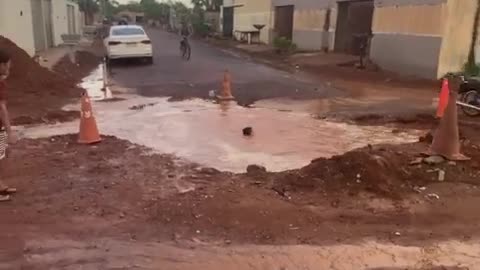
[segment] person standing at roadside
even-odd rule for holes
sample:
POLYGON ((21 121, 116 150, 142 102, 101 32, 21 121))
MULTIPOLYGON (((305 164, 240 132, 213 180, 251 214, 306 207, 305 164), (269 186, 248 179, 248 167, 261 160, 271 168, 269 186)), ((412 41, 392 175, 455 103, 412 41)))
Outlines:
POLYGON ((3 181, 5 173, 5 160, 7 152, 8 145, 15 143, 17 139, 16 136, 12 130, 6 101, 7 97, 7 89, 6 80, 9 75, 10 71, 11 60, 9 54, 1 50, 0 51, 0 202, 9 201, 11 194, 16 192, 16 189, 8 187, 3 181))

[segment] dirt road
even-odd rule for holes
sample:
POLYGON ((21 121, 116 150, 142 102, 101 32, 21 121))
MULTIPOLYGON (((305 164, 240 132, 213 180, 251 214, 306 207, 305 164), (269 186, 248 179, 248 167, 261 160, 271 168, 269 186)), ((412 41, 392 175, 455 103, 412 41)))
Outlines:
MULTIPOLYGON (((169 34, 152 30, 157 55, 153 66, 130 63, 117 63, 113 70, 115 101, 93 103, 99 127, 104 136, 100 144, 88 146, 76 144, 77 122, 19 127, 24 138, 13 147, 7 166, 0 176, 20 190, 12 202, 0 205, 0 269, 237 269, 340 269, 393 270, 478 269, 480 258, 479 234, 480 214, 476 207, 480 201, 480 142, 476 125, 462 126, 462 150, 473 159, 466 162, 443 162, 432 164, 415 161, 428 146, 429 142, 418 142, 419 138, 437 124, 431 117, 397 123, 396 118, 423 111, 430 101, 425 95, 403 109, 395 104, 415 100, 415 95, 388 93, 373 101, 366 95, 354 96, 355 91, 337 90, 334 86, 320 87, 321 79, 276 70, 194 41, 192 62, 182 62, 177 55, 177 39, 169 34), (207 99, 208 91, 218 85, 225 65, 235 73, 235 94, 243 106, 258 100, 251 108, 229 104, 219 104, 207 99), (373 108, 382 108, 394 115, 387 128, 382 118, 355 119, 373 108), (321 117, 319 107, 323 112, 338 113, 349 111, 349 120, 363 122, 362 126, 321 117), (240 130, 247 125, 253 126, 254 137, 243 137, 240 130), (202 97, 208 100, 166 101, 171 96, 177 99, 202 97), (444 173, 445 179, 438 181, 440 172, 444 173)), ((79 104, 71 104, 67 109, 77 108, 79 104)))

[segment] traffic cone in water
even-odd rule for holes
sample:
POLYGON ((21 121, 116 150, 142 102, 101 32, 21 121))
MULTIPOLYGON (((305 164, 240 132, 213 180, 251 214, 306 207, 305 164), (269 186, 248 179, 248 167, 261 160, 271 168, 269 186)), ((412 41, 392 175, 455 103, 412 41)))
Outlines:
POLYGON ((231 92, 231 76, 229 71, 227 69, 224 74, 224 77, 222 85, 222 89, 221 93, 216 97, 220 100, 224 100, 222 101, 229 100, 234 100, 234 98, 231 92))
POLYGON ((97 126, 96 121, 94 117, 90 99, 86 93, 83 93, 81 100, 81 111, 80 126, 79 133, 78 142, 82 144, 91 144, 96 143, 101 141, 100 135, 97 126))
POLYGON ((440 121, 440 124, 434 135, 433 141, 431 146, 426 154, 430 156, 437 155, 442 156, 448 160, 459 161, 469 160, 469 158, 464 155, 460 153, 460 145, 458 123, 458 117, 456 101, 457 99, 457 93, 454 88, 449 97, 449 101, 445 110, 445 114, 440 121))
POLYGON ((437 108, 437 112, 436 114, 437 118, 442 118, 444 115, 445 110, 449 101, 449 92, 450 92, 449 88, 448 79, 444 78, 442 82, 442 85, 440 94, 439 99, 439 103, 437 108))

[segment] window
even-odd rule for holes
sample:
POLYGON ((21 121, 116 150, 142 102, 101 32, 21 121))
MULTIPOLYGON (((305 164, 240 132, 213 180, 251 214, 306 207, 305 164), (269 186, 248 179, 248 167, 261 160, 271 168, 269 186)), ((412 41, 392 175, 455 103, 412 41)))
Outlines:
POLYGON ((121 28, 119 29, 112 29, 112 36, 120 36, 137 35, 145 35, 145 33, 142 29, 138 28, 121 28))

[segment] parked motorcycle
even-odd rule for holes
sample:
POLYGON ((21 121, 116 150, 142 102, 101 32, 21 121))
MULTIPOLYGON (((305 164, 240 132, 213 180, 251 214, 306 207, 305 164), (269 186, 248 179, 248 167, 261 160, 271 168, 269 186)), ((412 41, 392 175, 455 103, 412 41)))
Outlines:
POLYGON ((459 100, 465 105, 459 104, 461 107, 463 112, 468 116, 472 117, 476 117, 480 116, 480 77, 472 77, 468 78, 462 77, 463 83, 459 90, 459 100))

